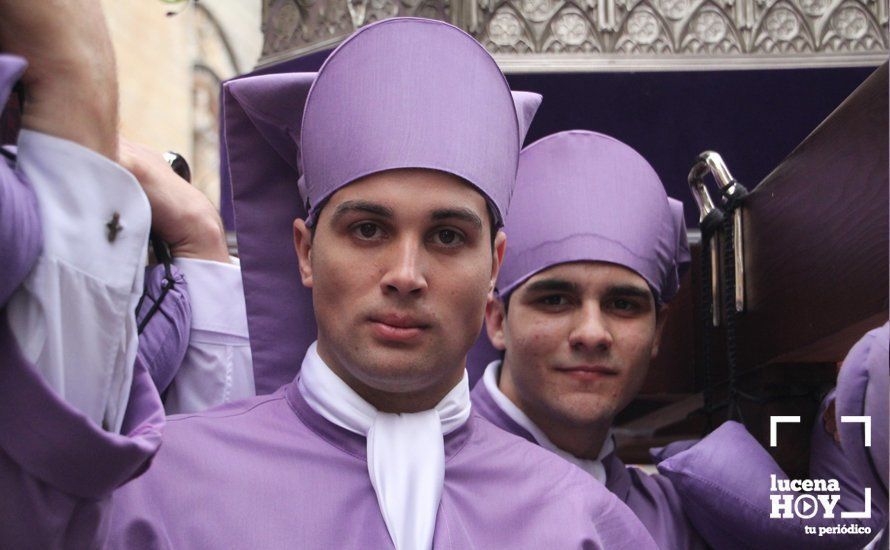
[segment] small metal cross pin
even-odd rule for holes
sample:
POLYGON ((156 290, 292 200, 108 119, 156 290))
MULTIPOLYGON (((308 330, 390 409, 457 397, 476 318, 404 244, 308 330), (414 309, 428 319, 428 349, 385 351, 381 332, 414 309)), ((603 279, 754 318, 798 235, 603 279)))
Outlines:
POLYGON ((119 222, 120 218, 120 214, 115 211, 110 221, 106 225, 108 232, 107 238, 109 242, 114 242, 118 234, 123 228, 119 222))

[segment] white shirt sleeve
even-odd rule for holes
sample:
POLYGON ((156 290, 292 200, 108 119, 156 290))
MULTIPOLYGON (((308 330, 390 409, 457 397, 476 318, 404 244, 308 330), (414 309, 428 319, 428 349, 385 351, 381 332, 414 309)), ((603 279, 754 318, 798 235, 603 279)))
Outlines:
POLYGON ((249 342, 244 294, 239 263, 234 257, 231 264, 195 259, 175 258, 174 263, 180 270, 187 282, 192 312, 192 321, 188 347, 185 358, 166 395, 165 409, 168 414, 197 412, 215 406, 255 395, 255 388, 249 342))
POLYGON ((137 341, 134 309, 142 292, 143 274, 150 221, 150 207, 141 187, 130 173, 106 157, 70 141, 23 129, 18 140, 18 166, 31 183, 37 196, 44 235, 43 250, 34 268, 10 300, 7 315, 13 333, 24 356, 35 365, 46 381, 59 395, 97 424, 117 433, 123 421, 132 380, 137 341))

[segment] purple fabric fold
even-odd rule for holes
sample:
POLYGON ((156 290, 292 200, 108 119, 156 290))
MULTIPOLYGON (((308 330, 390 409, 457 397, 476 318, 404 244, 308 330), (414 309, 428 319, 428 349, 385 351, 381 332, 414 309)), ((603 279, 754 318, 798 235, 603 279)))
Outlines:
POLYGON ((787 476, 769 454, 740 423, 727 421, 690 449, 679 453, 658 464, 658 470, 671 481, 681 497, 687 514, 695 527, 712 547, 724 549, 797 548, 861 548, 875 536, 876 518, 865 520, 841 519, 838 513, 841 509, 855 511, 856 503, 841 499, 835 509, 836 518, 769 518, 772 510, 771 491, 772 479, 787 480, 787 476), (839 523, 867 526, 872 530, 871 535, 827 534, 820 536, 806 533, 805 527, 832 527, 839 523))
POLYGON ((676 239, 675 254, 675 261, 677 273, 677 280, 675 284, 679 286, 679 278, 688 271, 691 261, 691 254, 689 246, 685 217, 684 206, 683 202, 668 196, 668 201, 672 217, 674 234, 676 239))
MULTIPOLYGON (((668 480, 662 476, 650 476, 635 468, 627 468, 615 453, 611 453, 602 461, 606 471, 606 486, 616 497, 627 505, 640 521, 660 548, 674 550, 704 548, 704 544, 697 532, 693 529, 686 516, 679 496, 668 480)), ((495 402, 484 383, 478 382, 471 394, 474 410, 485 419, 504 431, 537 445, 533 436, 505 413, 495 402)))
MULTIPOLYGON (((138 474, 160 445, 164 414, 160 399, 144 365, 137 363, 122 435, 105 431, 57 396, 20 352, 7 322, 5 310, 0 310, 0 354, 3 364, 0 370, 0 395, 4 404, 0 409, 0 448, 30 475, 70 495, 90 499, 101 499, 138 474)), ((70 368, 77 368, 75 357, 70 368)))
POLYGON ((293 240, 293 220, 306 217, 297 185, 296 155, 287 158, 278 151, 290 138, 263 124, 263 117, 252 116, 251 107, 245 108, 240 86, 250 86, 258 97, 276 96, 302 110, 308 90, 305 73, 294 75, 278 75, 228 83, 223 92, 224 126, 240 257, 256 390, 258 394, 270 393, 293 378, 308 347, 316 338, 316 328, 310 290, 301 285, 293 240), (277 142, 278 146, 266 146, 267 140, 277 142), (290 87, 287 94, 281 89, 290 87))
POLYGON ((852 453, 847 452, 825 429, 822 419, 827 408, 835 397, 835 392, 833 391, 826 396, 821 405, 812 430, 810 442, 809 477, 815 479, 837 479, 840 484, 840 504, 845 510, 860 511, 865 510, 864 487, 872 486, 871 506, 874 516, 868 523, 880 530, 881 517, 886 518, 886 493, 881 494, 881 490, 870 484, 870 479, 863 477, 856 467, 851 468, 852 453))
MULTIPOLYGON (((36 261, 42 247, 43 235, 36 196, 21 172, 17 170, 5 158, 0 158, 0 258, 4 264, 0 272, 0 307, 3 307, 31 269, 36 261)), ((24 71, 27 64, 23 59, 13 56, 0 54, 0 105, 6 104, 12 87, 24 71)))
POLYGON ((172 381, 181 366, 188 348, 191 323, 191 307, 187 283, 177 266, 170 265, 171 285, 167 279, 164 264, 158 264, 145 269, 143 297, 136 314, 137 325, 141 326, 151 312, 151 316, 139 336, 137 352, 139 359, 148 371, 159 393, 163 393, 172 381), (165 291, 169 284, 171 289, 165 291))
POLYGON ((836 392, 836 420, 844 453, 849 462, 847 467, 851 467, 866 486, 872 487, 872 504, 886 517, 888 513, 888 456, 890 452, 888 448, 888 418, 890 412, 890 368, 888 364, 888 341, 890 337, 890 322, 869 332, 850 350, 839 372, 836 392), (865 416, 870 419, 871 447, 865 447, 865 425, 861 423, 842 422, 842 416, 865 416))

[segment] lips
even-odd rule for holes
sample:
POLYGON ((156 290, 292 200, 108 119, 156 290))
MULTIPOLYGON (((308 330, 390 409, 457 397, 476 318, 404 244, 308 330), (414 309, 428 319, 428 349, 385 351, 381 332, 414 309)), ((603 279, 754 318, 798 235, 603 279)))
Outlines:
POLYGON ((397 313, 383 313, 385 314, 372 315, 369 319, 375 336, 384 341, 406 343, 408 343, 420 337, 432 325, 424 318, 412 315, 397 313))
POLYGON ((616 376, 619 374, 617 370, 603 365, 574 365, 565 367, 558 367, 553 370, 555 370, 581 380, 594 380, 607 377, 616 376))

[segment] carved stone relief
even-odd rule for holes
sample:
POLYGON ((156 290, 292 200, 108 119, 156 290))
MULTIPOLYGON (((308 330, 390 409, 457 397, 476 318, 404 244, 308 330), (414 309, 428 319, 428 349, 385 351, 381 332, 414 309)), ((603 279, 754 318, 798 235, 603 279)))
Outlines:
POLYGON ((888 0, 263 0, 265 42, 261 64, 331 46, 357 27, 392 16, 414 15, 451 21, 471 33, 494 54, 609 55, 622 60, 637 56, 699 59, 703 56, 746 57, 762 60, 776 55, 788 60, 797 56, 870 55, 872 60, 888 51, 888 0))
POLYGON ((260 64, 292 57, 327 47, 348 35, 355 29, 382 19, 398 16, 414 16, 445 20, 451 19, 450 0, 262 0, 264 42, 260 64))
MULTIPOLYGON (((522 21, 513 21, 513 28, 527 27, 527 31, 512 37, 502 33, 497 40, 485 42, 494 53, 536 52, 557 53, 582 51, 636 55, 654 55, 701 54, 716 55, 769 54, 786 55, 841 52, 882 52, 888 49, 886 8, 881 0, 793 0, 594 0, 586 4, 575 0, 506 0, 493 13, 477 4, 480 20, 492 20, 504 13, 518 14, 522 21), (567 5, 573 8, 571 19, 561 15, 567 5), (586 40, 597 46, 581 50, 577 47, 586 40), (526 50, 529 37, 533 40, 531 50, 526 50)), ((489 24, 479 36, 484 42, 494 28, 489 24)))

